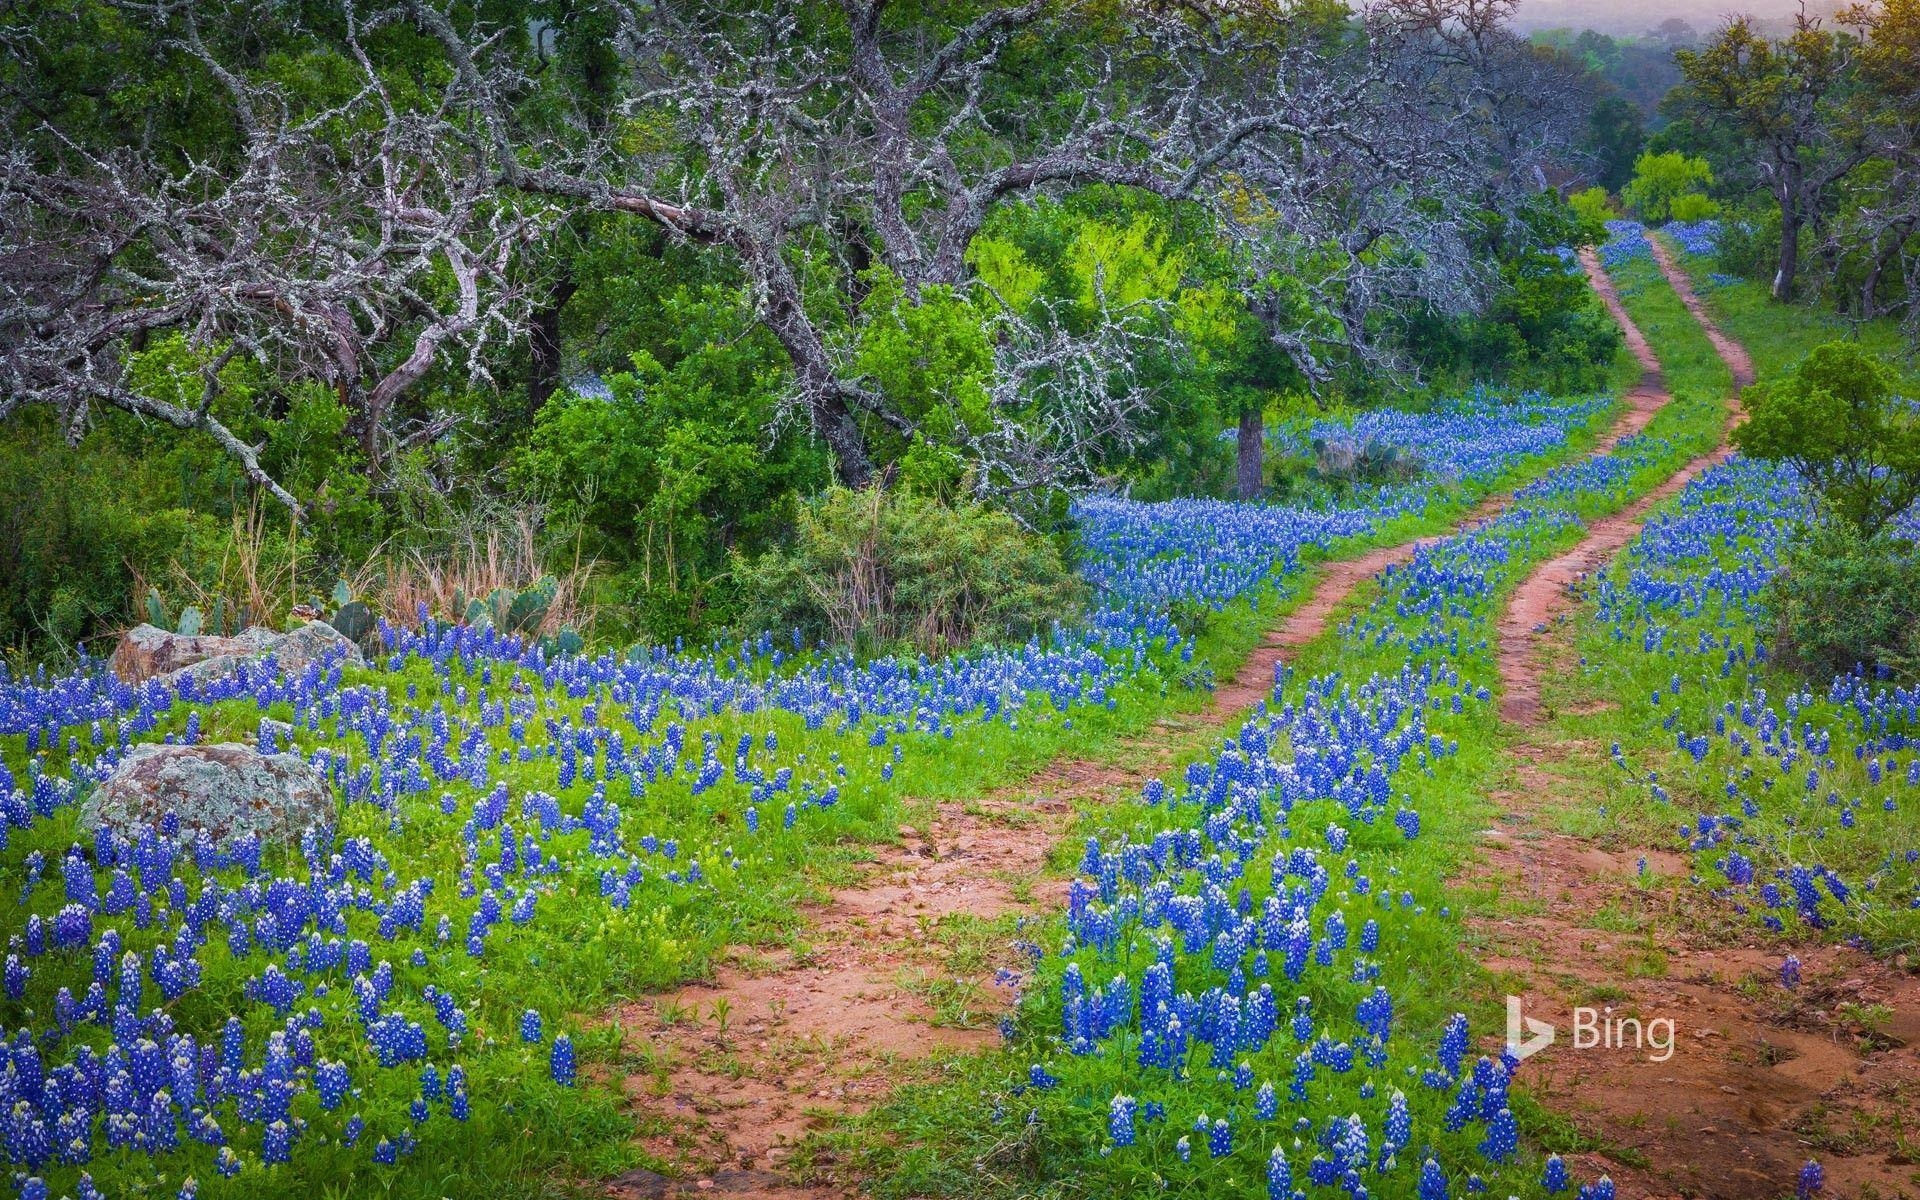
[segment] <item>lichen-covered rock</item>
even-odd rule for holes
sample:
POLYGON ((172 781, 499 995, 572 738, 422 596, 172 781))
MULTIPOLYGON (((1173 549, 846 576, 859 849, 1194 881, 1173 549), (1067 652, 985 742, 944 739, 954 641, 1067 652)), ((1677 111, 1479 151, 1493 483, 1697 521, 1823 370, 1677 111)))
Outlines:
POLYGON ((151 678, 171 676, 180 671, 213 660, 241 660, 259 653, 273 644, 279 635, 263 627, 251 627, 235 637, 203 635, 185 636, 142 623, 123 635, 109 661, 110 670, 126 682, 139 683, 151 678))
POLYGON ((81 817, 88 830, 105 826, 132 836, 174 814, 182 832, 191 836, 203 830, 221 845, 256 834, 264 839, 293 844, 307 829, 330 827, 337 816, 333 795, 318 771, 296 754, 265 755, 237 742, 194 746, 144 744, 133 747, 112 773, 83 803, 81 817))
POLYGON ((123 636, 108 664, 117 676, 132 684, 155 678, 172 683, 189 670, 199 679, 209 679, 235 671, 242 664, 272 655, 282 670, 293 674, 337 650, 351 664, 364 665, 365 659, 359 647, 323 621, 312 620, 289 633, 279 633, 256 625, 235 637, 183 636, 143 623, 123 636))
POLYGON ((278 636, 263 653, 271 652, 284 672, 296 672, 336 651, 344 652, 345 661, 355 665, 365 665, 365 658, 359 646, 322 620, 311 620, 289 633, 278 636))

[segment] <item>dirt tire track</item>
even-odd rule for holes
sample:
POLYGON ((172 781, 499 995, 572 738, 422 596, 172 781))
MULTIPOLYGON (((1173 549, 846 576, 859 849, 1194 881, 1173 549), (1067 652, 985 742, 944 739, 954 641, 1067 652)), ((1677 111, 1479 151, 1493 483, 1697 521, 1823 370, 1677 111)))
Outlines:
MULTIPOLYGON (((940 803, 927 829, 902 828, 902 845, 884 849, 862 880, 808 913, 812 946, 804 957, 734 948, 711 980, 623 1006, 613 1014, 625 1032, 630 1057, 649 1066, 624 1080, 629 1103, 652 1131, 640 1139, 675 1175, 633 1170, 606 1183, 607 1194, 627 1200, 683 1194, 722 1194, 752 1200, 818 1200, 847 1194, 831 1162, 807 1163, 811 1186, 791 1183, 793 1148, 822 1118, 865 1110, 942 1054, 979 1050, 998 1041, 997 1029, 944 1027, 926 998, 909 985, 912 972, 931 966, 920 951, 928 924, 947 918, 1047 911, 1063 901, 1066 881, 1046 871, 1047 857, 1071 824, 1075 800, 1133 793, 1174 766, 1182 752, 1232 726, 1271 695, 1277 667, 1290 652, 1322 635, 1357 589, 1443 534, 1323 564, 1307 598, 1268 633, 1198 714, 1162 718, 1154 735, 1136 740, 1130 762, 1059 760, 985 799, 940 803), (713 1014, 727 1012, 726 1029, 713 1014)), ((1668 397, 1643 381, 1591 452, 1598 455, 1644 427, 1668 397)), ((988 1019, 1006 1010, 1014 996, 977 979, 988 1019)), ((1460 518, 1455 530, 1496 514, 1511 498, 1494 495, 1460 518)), ((1596 287, 1611 287, 1595 259, 1587 267, 1596 287)))
MULTIPOLYGON (((1487 835, 1470 885, 1498 889, 1503 913, 1471 921, 1475 955, 1532 1016, 1558 1025, 1558 1042, 1521 1066, 1518 1085, 1604 1149, 1575 1155, 1582 1178, 1611 1175, 1623 1196, 1639 1200, 1743 1200, 1792 1195, 1798 1170, 1809 1157, 1822 1161, 1829 1197, 1920 1197, 1900 1122, 1911 1124, 1920 1084, 1920 978, 1846 946, 1798 946, 1804 980, 1795 992, 1779 983, 1783 947, 1768 946, 1687 883, 1687 860, 1661 850, 1610 849, 1546 828, 1548 796, 1578 787, 1565 776, 1564 746, 1531 742, 1518 748, 1518 778, 1512 790, 1494 797, 1510 809, 1487 835), (1601 1016, 1674 1021, 1673 1054, 1574 1046, 1569 1017, 1576 1005, 1599 1011, 1601 1016), (1892 1017, 1871 1032, 1856 1017, 1884 1004, 1892 1017)), ((1494 1054, 1505 1035, 1495 1035, 1484 1046, 1494 1054)))
MULTIPOLYGON (((1472 928, 1492 945, 1477 952, 1490 970, 1505 974, 1527 1011, 1560 1021, 1577 1004, 1647 1019, 1666 1015, 1679 1023, 1675 1053, 1663 1063, 1630 1052, 1553 1048, 1527 1063, 1522 1085, 1615 1151, 1579 1155, 1587 1174, 1610 1173, 1627 1196, 1741 1200, 1790 1192, 1801 1163, 1817 1156, 1827 1171, 1828 1195, 1920 1196, 1920 1180, 1898 1136, 1888 1137, 1920 1088, 1920 1057, 1906 1047, 1920 1042, 1920 983, 1907 970, 1846 947, 1799 947, 1807 982, 1795 993, 1778 985, 1779 952, 1753 943, 1751 931, 1683 890, 1689 863, 1668 851, 1612 850, 1540 827, 1549 796, 1574 786, 1562 772, 1594 770, 1595 748, 1554 742, 1547 730, 1530 730, 1515 747, 1517 787, 1493 796, 1505 809, 1471 881, 1514 899, 1515 916, 1476 920, 1472 928), (1884 1003, 1894 1015, 1873 1039, 1847 1014, 1884 1003)), ((1638 533, 1650 508, 1731 452, 1724 447, 1689 462, 1653 492, 1620 513, 1592 524, 1578 547, 1538 568, 1517 590, 1499 626, 1502 715, 1526 728, 1540 724, 1543 662, 1538 634, 1572 602, 1567 589, 1606 562, 1638 533)), ((1746 351, 1717 328, 1665 246, 1652 242, 1660 268, 1743 389, 1755 378, 1746 351)), ((1609 283, 1595 285, 1657 387, 1658 365, 1609 283)))
MULTIPOLYGON (((1726 461, 1733 454, 1723 439, 1719 448, 1691 460, 1648 493, 1616 513, 1591 522, 1579 544, 1536 568, 1515 590, 1497 625, 1496 657, 1501 685, 1500 713, 1505 719, 1522 725, 1536 723, 1545 717, 1540 698, 1543 667, 1536 642, 1553 620, 1573 605, 1572 587, 1602 567, 1639 534, 1651 509, 1673 496, 1710 467, 1726 461)), ((1622 304, 1616 287, 1590 248, 1580 254, 1594 287, 1645 371, 1633 394, 1654 397, 1649 414, 1670 401, 1658 359, 1622 304)), ((1680 299, 1702 328, 1733 376, 1737 391, 1753 383, 1753 369, 1745 350, 1715 327, 1687 278, 1663 245, 1649 239, 1657 264, 1680 299)), ((1737 396, 1729 400, 1728 429, 1740 418, 1737 396)))

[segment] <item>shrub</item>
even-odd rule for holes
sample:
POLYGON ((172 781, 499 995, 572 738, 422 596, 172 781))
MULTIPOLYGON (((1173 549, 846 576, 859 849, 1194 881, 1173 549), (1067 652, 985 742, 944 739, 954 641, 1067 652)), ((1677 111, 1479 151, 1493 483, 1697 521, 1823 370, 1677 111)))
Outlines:
POLYGON ((1661 223, 1673 216, 1672 205, 1678 199, 1713 185, 1711 167, 1704 159, 1690 157, 1677 150, 1663 153, 1644 152, 1636 161, 1634 178, 1621 190, 1621 201, 1644 221, 1661 223))
POLYGON ((1760 600, 1774 633, 1774 654, 1783 664, 1824 680, 1863 664, 1882 667, 1895 677, 1909 681, 1920 675, 1920 558, 1912 545, 1886 535, 1868 536, 1842 522, 1824 521, 1813 526, 1790 546, 1782 571, 1767 585, 1760 600))
POLYGON ((1604 240, 1605 222, 1617 216, 1606 189, 1595 186, 1573 193, 1567 197, 1569 206, 1582 223, 1582 230, 1596 242, 1604 240))
POLYGON ((1787 377, 1749 388, 1743 398, 1750 416, 1733 434, 1734 444, 1749 457, 1788 462, 1810 486, 1822 511, 1868 539, 1878 534, 1891 520, 1920 500, 1920 418, 1912 404, 1894 393, 1898 379, 1892 369, 1856 343, 1834 342, 1814 348, 1787 377))
POLYGON ((1777 266, 1780 243, 1780 220, 1777 206, 1769 204, 1757 207, 1743 207, 1727 214, 1716 242, 1715 264, 1721 272, 1741 278, 1763 280, 1770 279, 1777 266))
POLYGON ((914 492, 831 488, 800 508, 792 545, 751 558, 735 556, 734 569, 745 605, 742 623, 746 629, 799 629, 806 637, 877 650, 909 644, 929 653, 979 640, 1021 641, 1073 610, 1082 587, 1052 542, 1019 526, 1008 514, 970 503, 945 504, 914 492))
POLYGON ((1671 220, 1682 222, 1694 222, 1710 219, 1719 213, 1719 205, 1704 194, 1688 193, 1674 198, 1669 207, 1671 220))
POLYGON ((778 347, 753 321, 751 304, 717 286, 680 288, 654 304, 676 323, 667 344, 633 355, 632 370, 608 375, 604 391, 558 393, 543 406, 528 437, 514 449, 508 476, 519 489, 547 500, 553 522, 576 528, 582 557, 603 564, 605 633, 620 625, 637 638, 660 641, 700 633, 731 610, 724 578, 732 553, 754 555, 773 546, 792 523, 796 498, 823 484, 830 474, 828 455, 816 438, 777 420, 786 381, 778 347))
POLYGON ((145 592, 141 581, 158 577, 175 558, 193 556, 217 541, 222 521, 206 513, 188 485, 205 477, 181 464, 121 447, 113 441, 132 421, 108 421, 75 451, 44 414, 30 413, 12 423, 0 445, 0 648, 31 658, 68 656, 77 641, 111 633, 128 622, 134 597, 145 592))

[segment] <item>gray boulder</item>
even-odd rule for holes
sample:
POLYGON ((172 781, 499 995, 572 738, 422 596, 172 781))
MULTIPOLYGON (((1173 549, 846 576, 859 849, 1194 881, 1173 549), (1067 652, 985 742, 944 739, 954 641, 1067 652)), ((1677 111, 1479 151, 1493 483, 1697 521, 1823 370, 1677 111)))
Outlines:
POLYGON ((263 627, 251 627, 235 637, 203 635, 186 636, 143 623, 128 631, 118 643, 109 661, 110 669, 125 682, 138 683, 154 677, 169 677, 180 671, 213 659, 242 659, 261 652, 280 636, 263 627))
POLYGON ((192 672, 198 679, 209 679, 235 671, 242 664, 272 655, 284 672, 298 672, 337 648, 352 665, 365 665, 365 657, 358 646, 323 621, 311 620, 289 633, 278 633, 257 625, 234 637, 182 636, 145 623, 125 633, 109 661, 110 668, 123 680, 133 684, 152 678, 175 683, 183 673, 192 672))
POLYGON ((298 628, 277 638, 268 648, 284 671, 297 672, 337 650, 344 651, 346 661, 354 665, 365 665, 365 657, 359 646, 324 621, 310 620, 298 628))
POLYGON ((292 844, 308 829, 332 826, 338 814, 332 792, 319 772, 298 755, 285 753, 266 755, 237 742, 194 746, 143 744, 132 748, 107 780, 100 784, 82 804, 81 819, 88 830, 105 826, 130 836, 174 813, 184 834, 206 831, 220 845, 256 834, 264 839, 292 844))

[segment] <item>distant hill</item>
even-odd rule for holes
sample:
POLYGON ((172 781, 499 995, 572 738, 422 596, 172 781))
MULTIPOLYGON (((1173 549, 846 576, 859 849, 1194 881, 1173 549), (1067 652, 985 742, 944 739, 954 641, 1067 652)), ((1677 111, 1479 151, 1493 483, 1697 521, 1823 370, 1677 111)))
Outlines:
MULTIPOLYGON (((1522 31, 1557 28, 1590 29, 1617 36, 1643 36, 1670 19, 1682 20, 1699 36, 1707 35, 1734 13, 1748 13, 1769 23, 1789 21, 1798 8, 1797 0, 1520 0, 1515 22, 1522 31)), ((1825 17, 1842 6, 1829 0, 1816 0, 1807 5, 1811 14, 1825 17)))

